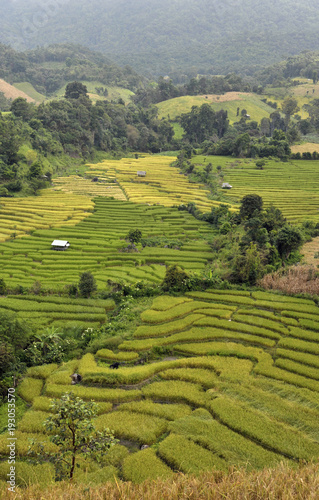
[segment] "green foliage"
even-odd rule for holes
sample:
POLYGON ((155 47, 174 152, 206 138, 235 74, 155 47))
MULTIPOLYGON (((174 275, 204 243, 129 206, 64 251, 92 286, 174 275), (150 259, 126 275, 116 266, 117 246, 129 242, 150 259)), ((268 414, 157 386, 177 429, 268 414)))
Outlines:
POLYGON ((176 265, 168 267, 166 271, 165 277, 162 283, 162 288, 164 292, 175 290, 176 291, 181 291, 185 286, 185 281, 188 277, 187 273, 180 268, 176 265))
MULTIPOLYGON (((36 485, 42 488, 50 486, 54 483, 54 469, 53 465, 48 463, 44 464, 32 465, 26 464, 28 463, 17 461, 15 468, 15 485, 21 488, 25 488, 31 485, 36 485)), ((0 465, 0 478, 7 482, 8 476, 10 472, 10 465, 3 461, 0 465)))
POLYGON ((67 99, 79 99, 80 95, 81 96, 89 97, 87 95, 87 87, 80 82, 75 81, 67 84, 64 97, 67 99))
POLYGON ((44 426, 49 433, 53 433, 51 440, 59 449, 58 453, 52 453, 44 452, 43 445, 34 443, 30 448, 29 455, 48 459, 54 463, 57 479, 68 478, 72 480, 74 475, 76 463, 79 454, 85 457, 94 456, 98 461, 116 442, 112 432, 108 428, 104 428, 100 431, 96 431, 91 421, 96 414, 96 406, 94 402, 87 403, 82 400, 71 393, 67 393, 62 396, 60 400, 54 400, 52 404, 52 410, 53 414, 45 421, 44 426))
POLYGON ((258 195, 257 194, 253 194, 251 195, 247 195, 242 198, 241 202, 240 211, 240 215, 242 219, 245 218, 250 219, 255 213, 259 214, 261 211, 263 206, 263 202, 262 198, 258 195))
POLYGON ((130 230, 126 237, 130 242, 132 244, 138 244, 141 240, 142 236, 142 232, 138 229, 134 229, 130 230))
POLYGON ((155 403, 150 400, 146 399, 141 401, 128 403, 123 403, 121 406, 121 410, 127 410, 132 412, 141 413, 149 415, 152 415, 170 420, 178 419, 187 415, 191 412, 191 408, 187 405, 179 404, 165 404, 155 403))
POLYGON ((90 296, 97 288, 95 280, 91 272, 83 272, 80 276, 80 280, 78 286, 80 293, 83 297, 90 297, 90 296))

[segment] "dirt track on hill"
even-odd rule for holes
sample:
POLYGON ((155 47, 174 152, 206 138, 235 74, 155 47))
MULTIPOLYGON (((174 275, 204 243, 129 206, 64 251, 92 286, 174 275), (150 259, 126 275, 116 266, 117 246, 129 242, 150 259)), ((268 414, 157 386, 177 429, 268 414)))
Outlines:
POLYGON ((226 92, 228 93, 222 95, 212 94, 204 94, 199 97, 207 98, 205 97, 207 97, 209 101, 214 102, 224 102, 237 100, 241 100, 242 95, 243 96, 247 96, 252 95, 251 93, 239 92, 226 92))
POLYGON ((4 94, 7 99, 11 99, 13 100, 19 97, 25 98, 28 102, 36 102, 36 101, 25 93, 23 91, 19 90, 2 79, 0 79, 0 91, 4 94))

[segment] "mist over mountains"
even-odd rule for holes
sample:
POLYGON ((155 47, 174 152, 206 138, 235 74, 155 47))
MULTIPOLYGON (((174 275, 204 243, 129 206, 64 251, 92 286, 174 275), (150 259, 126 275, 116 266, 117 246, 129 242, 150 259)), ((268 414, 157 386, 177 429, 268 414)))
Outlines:
POLYGON ((313 0, 304 1, 286 0, 227 0, 222 3, 216 0, 120 0, 116 2, 110 0, 18 0, 0 1, 0 41, 20 50, 55 43, 76 43, 102 52, 119 64, 129 64, 139 71, 149 75, 171 74, 175 72, 216 74, 237 71, 244 74, 250 74, 267 65, 304 50, 317 50, 319 46, 319 4, 313 0))

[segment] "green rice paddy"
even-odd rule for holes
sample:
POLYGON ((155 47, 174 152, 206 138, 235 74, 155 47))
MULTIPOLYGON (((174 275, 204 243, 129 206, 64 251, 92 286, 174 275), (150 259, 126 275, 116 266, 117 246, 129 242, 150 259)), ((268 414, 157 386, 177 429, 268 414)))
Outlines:
MULTIPOLYGON (((115 467, 115 476, 138 483, 147 478, 167 477, 174 472, 193 473, 211 469, 226 470, 231 466, 243 466, 249 469, 269 467, 286 460, 292 465, 300 460, 309 461, 319 459, 319 390, 318 359, 319 332, 310 328, 312 324, 303 324, 302 311, 308 311, 319 323, 319 307, 310 299, 299 299, 268 292, 246 292, 213 289, 205 292, 189 292, 183 297, 160 296, 154 299, 152 307, 141 314, 141 326, 114 351, 101 350, 59 367, 52 365, 31 368, 19 388, 19 393, 31 406, 19 424, 19 458, 24 459, 28 437, 35 434, 42 436, 42 423, 50 409, 50 399, 71 390, 85 400, 95 399, 101 406, 94 423, 99 430, 105 427, 113 428, 122 448, 127 448, 115 467), (166 349, 166 358, 142 365, 135 365, 140 356, 151 355, 156 349, 166 349), (84 377, 80 385, 71 386, 70 375, 75 369, 84 377), (125 360, 117 371, 108 366, 115 360, 125 360), (287 324, 287 316, 294 320, 293 325, 287 324), (148 445, 147 449, 139 451, 140 445, 148 445)), ((6 433, 0 437, 0 451, 5 454, 6 433)))

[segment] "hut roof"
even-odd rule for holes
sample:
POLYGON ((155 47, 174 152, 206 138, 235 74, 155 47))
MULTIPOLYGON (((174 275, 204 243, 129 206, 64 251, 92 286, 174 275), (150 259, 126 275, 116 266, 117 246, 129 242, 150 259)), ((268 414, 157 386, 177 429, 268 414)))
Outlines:
POLYGON ((54 240, 51 245, 51 246, 55 246, 60 247, 70 246, 70 243, 68 241, 60 240, 54 240))

